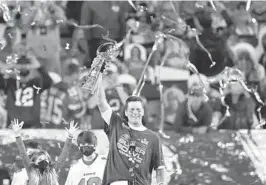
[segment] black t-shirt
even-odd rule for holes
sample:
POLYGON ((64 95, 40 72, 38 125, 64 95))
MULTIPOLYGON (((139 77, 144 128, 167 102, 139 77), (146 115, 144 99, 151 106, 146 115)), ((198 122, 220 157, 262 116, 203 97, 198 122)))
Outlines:
POLYGON ((19 82, 19 86, 16 78, 6 78, 0 74, 0 89, 3 89, 7 95, 6 107, 8 114, 7 124, 9 125, 13 119, 17 119, 24 122, 23 128, 37 128, 41 127, 40 120, 40 96, 42 91, 50 87, 52 83, 51 79, 47 73, 43 68, 38 68, 39 74, 34 78, 26 82, 19 82), (41 88, 39 91, 33 87, 41 88))
POLYGON ((135 183, 138 185, 146 185, 151 184, 151 178, 152 170, 156 169, 160 166, 164 165, 162 150, 160 139, 158 135, 152 131, 148 129, 141 131, 133 130, 128 127, 121 118, 121 117, 114 113, 112 113, 110 124, 105 127, 105 131, 107 135, 110 142, 110 147, 107 162, 105 169, 103 180, 103 184, 108 185, 114 182, 123 180, 127 181, 131 181, 132 179, 129 169, 133 167, 135 171, 135 183), (135 146, 133 150, 130 149, 130 142, 134 142, 135 146))

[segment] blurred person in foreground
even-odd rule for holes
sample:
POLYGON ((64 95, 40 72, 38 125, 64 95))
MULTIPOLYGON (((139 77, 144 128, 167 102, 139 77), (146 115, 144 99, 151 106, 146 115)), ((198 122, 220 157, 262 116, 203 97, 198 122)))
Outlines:
MULTIPOLYGON (((162 145, 158 135, 144 126, 142 120, 144 113, 144 103, 141 97, 135 96, 131 96, 126 100, 125 107, 125 117, 122 117, 116 114, 108 103, 106 97, 103 87, 100 86, 97 93, 98 97, 98 106, 102 117, 105 121, 105 126, 104 130, 108 137, 110 144, 110 146, 102 184, 109 185, 115 185, 144 184, 148 185, 151 184, 151 175, 154 169, 156 172, 156 176, 157 184, 160 185, 164 184, 164 161, 162 151, 162 145)), ((108 64, 105 68, 108 69, 108 64)))
POLYGON ((3 89, 7 95, 6 106, 8 116, 7 120, 7 124, 10 124, 12 119, 18 118, 25 121, 24 128, 41 128, 40 119, 40 100, 41 92, 49 88, 52 84, 52 80, 46 70, 42 67, 40 65, 36 58, 28 53, 23 53, 17 60, 17 64, 13 64, 1 63, 0 64, 2 70, 0 76, 0 89, 3 89), (19 75, 11 71, 19 71, 19 75))
MULTIPOLYGON (((17 161, 16 166, 17 164, 19 168, 22 168, 17 172, 15 172, 13 176, 11 185, 23 185, 27 184, 28 178, 27 172, 25 168, 23 168, 23 164, 20 164, 19 165, 17 161)), ((25 141, 25 146, 26 152, 30 159, 32 159, 32 155, 33 157, 34 153, 36 153, 40 152, 42 149, 39 143, 32 141, 29 142, 25 141)), ((20 158, 20 160, 19 163, 21 163, 22 162, 20 158)))
POLYGON ((104 169, 106 162, 106 158, 102 157, 95 151, 97 146, 97 138, 95 134, 91 131, 87 130, 82 132, 78 135, 77 140, 78 147, 80 151, 82 154, 82 158, 81 158, 74 164, 71 167, 68 174, 65 185, 89 184, 93 184, 98 185, 102 184, 102 180, 104 171, 104 169))
POLYGON ((39 152, 32 154, 34 155, 30 159, 26 151, 21 135, 22 128, 24 123, 17 120, 15 118, 12 124, 12 127, 16 141, 17 146, 23 161, 24 166, 27 172, 28 178, 28 184, 31 185, 40 185, 38 184, 45 185, 58 185, 58 173, 65 161, 68 156, 68 152, 71 147, 72 143, 72 140, 73 136, 77 130, 77 124, 74 124, 74 121, 70 122, 69 124, 69 128, 65 128, 68 134, 63 148, 59 157, 57 161, 53 162, 50 155, 49 155, 47 151, 43 150, 39 152))
POLYGON ((27 27, 26 30, 26 34, 27 48, 32 51, 37 58, 47 71, 56 73, 61 74, 60 53, 61 46, 60 31, 60 27, 57 21, 64 21, 66 20, 64 12, 55 2, 49 1, 32 1, 32 8, 27 8, 23 14, 24 23, 27 27))
POLYGON ((44 91, 41 97, 41 122, 45 128, 65 128, 65 122, 69 122, 70 120, 74 120, 79 122, 82 117, 86 111, 86 106, 85 101, 83 97, 83 93, 80 87, 77 86, 79 79, 80 73, 80 69, 79 64, 77 60, 72 58, 68 58, 64 63, 62 73, 63 71, 63 76, 61 81, 51 86, 48 90, 44 91))
MULTIPOLYGON (((252 99, 249 94, 240 83, 236 82, 237 83, 232 83, 228 85, 227 89, 225 91, 225 102, 229 107, 230 116, 225 117, 222 121, 221 119, 221 123, 218 128, 219 129, 229 129, 233 130, 244 129, 251 129, 253 124, 254 125, 255 125, 257 120, 255 114, 255 103, 252 99)), ((224 110, 223 113, 225 113, 224 110)))
POLYGON ((205 97, 204 90, 202 86, 196 84, 196 85, 191 86, 189 90, 188 91, 187 100, 185 101, 178 107, 174 125, 176 131, 179 132, 185 132, 202 134, 206 133, 212 121, 212 109, 209 103, 205 101, 205 97))

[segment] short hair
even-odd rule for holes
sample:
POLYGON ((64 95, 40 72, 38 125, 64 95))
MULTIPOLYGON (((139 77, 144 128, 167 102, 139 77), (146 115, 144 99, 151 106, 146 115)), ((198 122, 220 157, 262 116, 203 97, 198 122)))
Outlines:
POLYGON ((143 109, 145 106, 145 104, 143 98, 142 98, 138 96, 131 96, 129 97, 128 97, 125 104, 125 108, 127 109, 128 107, 128 103, 131 102, 141 102, 143 109))
POLYGON ((40 149, 41 151, 42 148, 40 144, 38 142, 34 141, 26 141, 24 142, 25 144, 25 148, 40 149))
POLYGON ((97 138, 95 134, 93 134, 95 133, 89 130, 86 131, 84 131, 80 133, 77 137, 77 144, 80 145, 81 143, 85 143, 92 144, 95 146, 97 146, 97 138))

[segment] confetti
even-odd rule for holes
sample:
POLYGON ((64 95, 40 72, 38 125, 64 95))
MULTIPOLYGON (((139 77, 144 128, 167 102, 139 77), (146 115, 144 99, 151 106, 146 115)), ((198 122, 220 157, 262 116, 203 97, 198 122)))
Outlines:
POLYGON ((248 0, 246 4, 246 11, 249 11, 251 6, 251 0, 248 0))
POLYGON ((40 122, 42 125, 49 124, 49 122, 47 121, 40 121, 40 122))
POLYGON ((216 12, 217 10, 214 4, 213 0, 209 0, 210 3, 212 7, 216 12))
POLYGON ((128 2, 135 11, 137 11, 137 9, 132 0, 128 0, 128 2))
POLYGON ((66 43, 66 45, 65 49, 67 50, 71 49, 69 48, 70 46, 70 44, 68 43, 66 43))
POLYGON ((12 38, 10 39, 15 38, 10 34, 12 33, 8 33, 9 38, 12 38))
POLYGON ((65 125, 69 124, 63 117, 62 120, 65 125))
POLYGON ((0 50, 3 50, 4 49, 6 45, 6 42, 3 38, 0 42, 1 46, 0 50))
POLYGON ((57 143, 58 148, 62 149, 62 148, 60 143, 57 143))
POLYGON ((41 89, 41 88, 34 85, 33 84, 33 88, 37 90, 37 94, 39 94, 39 92, 41 89))

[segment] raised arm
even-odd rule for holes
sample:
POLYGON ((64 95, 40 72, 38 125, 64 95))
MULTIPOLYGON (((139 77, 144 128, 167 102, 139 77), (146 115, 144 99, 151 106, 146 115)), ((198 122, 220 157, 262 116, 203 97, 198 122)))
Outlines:
POLYGON ((71 147, 73 135, 74 135, 78 128, 77 126, 77 122, 75 125, 74 121, 71 121, 69 124, 69 129, 66 128, 67 133, 68 131, 68 136, 64 144, 64 146, 57 161, 56 160, 55 168, 57 172, 63 165, 66 160, 67 156, 68 158, 68 153, 71 147))
POLYGON ((31 161, 27 154, 26 149, 21 137, 21 131, 24 123, 23 121, 19 123, 18 119, 14 119, 14 121, 12 121, 12 128, 15 135, 16 141, 17 146, 19 151, 22 158, 23 163, 25 168, 27 172, 28 173, 29 173, 29 169, 31 162, 31 161))
POLYGON ((112 109, 110 105, 108 104, 105 93, 104 89, 103 84, 100 84, 99 88, 98 89, 98 99, 97 104, 100 111, 101 115, 105 122, 109 125, 110 123, 110 121, 112 113, 112 109))

